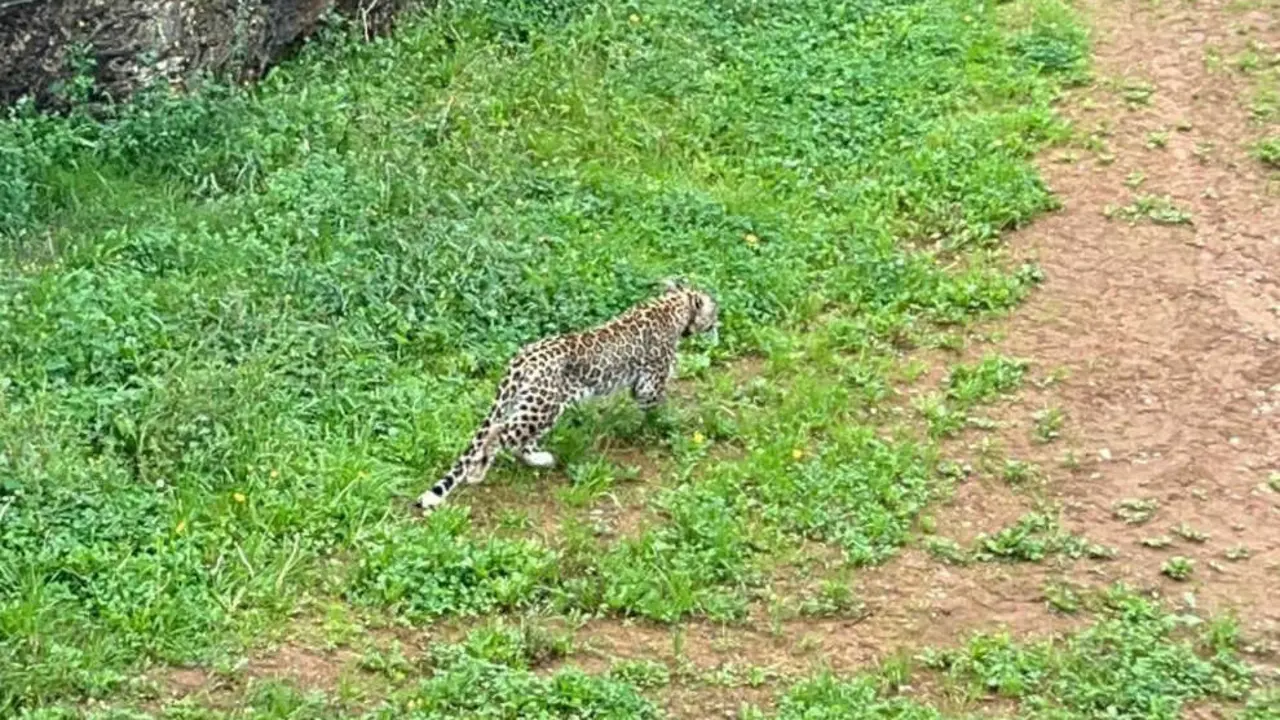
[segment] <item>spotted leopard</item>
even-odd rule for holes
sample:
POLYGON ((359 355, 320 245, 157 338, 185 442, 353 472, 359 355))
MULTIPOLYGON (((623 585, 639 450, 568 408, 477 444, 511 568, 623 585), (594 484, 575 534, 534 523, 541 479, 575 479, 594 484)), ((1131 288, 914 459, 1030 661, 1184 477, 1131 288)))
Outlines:
POLYGON ((524 464, 544 469, 555 465, 554 455, 538 447, 538 440, 551 428, 568 406, 592 397, 601 397, 629 388, 638 406, 647 411, 665 400, 667 382, 674 374, 678 340, 696 333, 715 333, 718 328, 718 305, 710 295, 670 280, 661 295, 635 306, 609 322, 586 331, 547 338, 523 347, 509 364, 490 411, 455 464, 431 489, 421 495, 415 505, 426 511, 441 505, 459 482, 478 483, 483 480, 499 449, 509 449, 524 464))

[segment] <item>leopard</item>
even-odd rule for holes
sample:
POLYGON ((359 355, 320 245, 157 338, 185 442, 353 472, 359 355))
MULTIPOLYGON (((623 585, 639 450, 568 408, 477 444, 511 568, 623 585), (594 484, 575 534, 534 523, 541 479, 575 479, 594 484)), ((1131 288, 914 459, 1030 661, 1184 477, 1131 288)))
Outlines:
POLYGON ((628 389, 638 407, 648 414, 666 401, 669 383, 677 374, 677 347, 683 338, 705 333, 714 343, 718 338, 720 308, 712 295, 680 280, 665 280, 661 294, 634 305, 611 320, 584 331, 551 336, 521 347, 507 366, 490 409, 463 452, 445 474, 413 504, 424 513, 441 506, 460 483, 475 484, 483 482, 499 451, 506 450, 528 467, 546 469, 556 466, 556 456, 539 446, 540 441, 569 407, 595 397, 600 398, 628 389))

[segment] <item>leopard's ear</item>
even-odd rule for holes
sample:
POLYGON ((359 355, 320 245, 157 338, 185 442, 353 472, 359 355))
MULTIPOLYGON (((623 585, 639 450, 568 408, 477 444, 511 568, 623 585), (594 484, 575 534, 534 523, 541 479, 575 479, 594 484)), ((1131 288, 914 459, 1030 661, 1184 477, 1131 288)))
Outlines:
POLYGON ((669 293, 678 290, 684 289, 686 286, 682 279, 675 277, 668 278, 663 281, 663 289, 664 293, 669 293))

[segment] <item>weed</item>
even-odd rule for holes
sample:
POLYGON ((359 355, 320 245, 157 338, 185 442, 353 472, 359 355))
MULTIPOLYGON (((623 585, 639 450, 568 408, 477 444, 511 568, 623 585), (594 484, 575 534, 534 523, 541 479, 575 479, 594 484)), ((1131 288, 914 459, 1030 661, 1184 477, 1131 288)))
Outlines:
POLYGON ((1034 427, 1032 433, 1033 439, 1039 443, 1046 444, 1055 440, 1059 437, 1065 421, 1065 415, 1060 408, 1053 407, 1040 410, 1033 414, 1034 427))
POLYGON ((404 654, 401 645, 397 642, 387 649, 372 647, 366 650, 361 657, 359 663, 361 669, 382 675, 394 681, 401 681, 410 673, 413 668, 412 664, 404 654))
POLYGON ((953 435, 963 429, 967 420, 967 415, 960 409, 948 404, 944 396, 936 394, 918 397, 913 403, 915 408, 924 418, 927 424, 930 437, 937 438, 953 435))
MULTIPOLYGON (((876 677, 861 677, 845 681, 830 674, 824 674, 797 684, 780 699, 774 716, 778 720, 800 720, 804 718, 864 718, 871 720, 898 718, 913 720, 941 720, 943 716, 936 710, 905 697, 883 695, 880 690, 881 683, 876 677)), ((767 716, 757 709, 751 709, 742 715, 743 720, 762 720, 767 716)))
POLYGON ((1014 525, 1003 529, 993 535, 982 534, 975 541, 976 548, 974 555, 979 561, 991 561, 995 560, 1037 562, 1050 555, 1061 555, 1073 558, 1087 557, 1096 558, 1107 558, 1114 555, 1113 551, 1102 546, 1090 543, 1083 538, 1062 531, 1056 518, 1044 513, 1028 513, 1020 518, 1014 525))
POLYGON ((1250 549, 1244 545, 1237 545, 1227 548, 1224 552, 1224 557, 1229 560, 1234 562, 1238 561, 1247 560, 1251 555, 1250 549))
POLYGON ((1102 620, 1062 641, 1018 642, 1007 634, 977 636, 962 649, 931 654, 926 661, 945 672, 954 683, 969 688, 975 697, 993 694, 1020 702, 1022 711, 1017 716, 1054 717, 1116 717, 1173 719, 1179 717, 1183 703, 1194 699, 1236 700, 1248 692, 1251 672, 1230 649, 1206 660, 1181 636, 1182 618, 1162 611, 1156 603, 1136 597, 1122 588, 1107 592, 1102 620))
POLYGON ((1045 376, 1034 381, 1036 387, 1043 389, 1055 386, 1060 384, 1070 377, 1070 370, 1062 365, 1054 368, 1045 376))
POLYGON ((1159 501, 1153 498, 1142 499, 1138 498, 1128 498, 1116 502, 1113 506, 1113 515, 1127 524, 1132 525, 1140 525, 1148 522, 1159 508, 1159 501))
POLYGON ((1179 537, 1190 542, 1198 543, 1202 543, 1208 540, 1208 535, 1184 522, 1171 529, 1172 532, 1179 537))
POLYGON ((1263 689, 1250 696, 1244 708, 1237 717, 1241 720, 1267 720, 1280 716, 1280 689, 1273 687, 1263 689))
POLYGON ((1192 223, 1192 216, 1189 212, 1179 208, 1169 196, 1138 195, 1130 205, 1118 206, 1108 205, 1103 214, 1108 218, 1119 218, 1134 224, 1145 218, 1156 224, 1167 225, 1188 225, 1192 223))
POLYGON ((803 655, 807 655, 815 653, 822 648, 822 637, 815 633, 804 633, 795 644, 794 648, 794 652, 803 655))
POLYGON ((1045 586, 1043 593, 1047 605, 1055 611, 1065 614, 1073 614, 1079 611, 1082 605, 1080 594, 1070 584, 1063 582, 1050 582, 1045 586))
POLYGON ((747 526, 746 508, 749 497, 739 489, 730 487, 727 475, 717 481, 695 486, 682 486, 656 500, 671 518, 671 523, 650 528, 638 537, 625 539, 598 559, 599 582, 573 585, 574 603, 590 609, 597 605, 605 609, 667 621, 676 620, 695 612, 722 619, 738 618, 745 612, 746 588, 759 581, 759 572, 751 565, 758 552, 747 526))
POLYGON ((1210 619, 1204 626, 1201 631, 1200 643, 1210 652, 1220 655, 1226 655, 1239 648, 1241 631, 1238 619, 1231 612, 1210 619))
POLYGON ((823 580, 817 593, 805 597, 800 604, 799 611, 802 616, 817 617, 824 617, 846 615, 860 611, 862 604, 854 594, 848 583, 835 580, 823 580))
POLYGON ((909 682, 911 678, 913 667, 912 657, 908 654, 899 652, 881 660, 877 664, 875 670, 875 676, 879 679, 882 689, 886 691, 900 692, 905 689, 909 689, 909 682))
POLYGON ((534 527, 533 521, 528 512, 516 509, 512 509, 503 512, 499 518, 499 527, 505 530, 514 531, 526 531, 534 527))
POLYGON ((927 534, 931 534, 935 533, 937 529, 936 524, 936 519, 933 515, 921 515, 918 519, 918 525, 921 532, 927 534))
POLYGON ((1257 71, 1262 65, 1262 57, 1251 40, 1249 48, 1238 54, 1232 59, 1232 63, 1238 71, 1245 73, 1251 73, 1257 71))
POLYGON ((1250 111, 1253 118, 1261 122, 1269 122, 1280 115, 1280 89, 1273 86, 1263 85, 1256 89, 1250 101, 1250 111))
POLYGON ((1203 62, 1206 70, 1211 73, 1220 72, 1224 67, 1224 62, 1220 48, 1211 46, 1207 46, 1204 55, 1203 62))
POLYGON ((1181 556, 1176 556, 1170 558, 1161 565, 1161 573, 1174 580, 1183 581, 1188 580, 1194 571, 1194 561, 1181 556))
POLYGON ((968 551, 953 539, 941 537, 931 537, 924 540, 926 550, 936 558, 952 565, 968 565, 972 560, 972 556, 968 551))
POLYGON ((1005 461, 1001 474, 1002 479, 1006 482, 1012 485, 1023 485, 1035 479, 1038 474, 1038 469, 1035 464, 1010 458, 1005 461))
POLYGON ((1133 171, 1125 178, 1125 186, 1131 189, 1135 189, 1143 184, 1146 180, 1146 176, 1143 172, 1135 170, 1133 171))
POLYGON ((1145 144, 1148 149, 1163 149, 1167 146, 1169 139, 1169 133, 1166 131, 1154 131, 1147 134, 1145 144))
POLYGON ((671 675, 669 668, 665 664, 651 660, 628 660, 614 663, 609 671, 609 676, 640 688, 652 688, 663 687, 670 683, 671 675))
POLYGON ((1080 468, 1080 461, 1076 452, 1069 449, 1062 454, 1059 459, 1060 466, 1069 470, 1075 470, 1080 468))
POLYGON ((947 380, 947 398, 966 408, 980 402, 987 402, 1000 395, 1008 394, 1020 387, 1028 366, 1028 362, 990 354, 975 365, 957 365, 952 367, 947 380))
POLYGON ((570 636, 553 633, 536 625, 524 623, 514 625, 498 620, 469 632, 460 647, 470 657, 515 668, 528 669, 566 656, 573 647, 570 636))
POLYGON ((1120 95, 1125 102, 1133 106, 1144 106, 1149 105, 1156 91, 1155 86, 1147 82, 1137 79, 1127 79, 1121 83, 1119 90, 1120 95))
POLYGON ((660 714, 651 702, 641 696, 633 685, 621 680, 591 676, 574 669, 561 670, 550 676, 541 676, 525 669, 523 659, 510 662, 511 656, 500 654, 493 661, 467 647, 437 645, 432 650, 433 674, 406 691, 397 693, 385 702, 380 717, 403 717, 424 711, 439 717, 503 718, 512 716, 512 708, 519 708, 518 715, 524 717, 615 717, 658 718, 660 714))
POLYGON ((568 506, 580 508, 590 504, 608 492, 617 481, 615 466, 605 459, 595 459, 584 463, 576 464, 566 469, 571 483, 569 486, 558 491, 559 498, 568 506))
POLYGON ((351 581, 350 598, 357 603, 389 606, 410 617, 428 618, 453 613, 481 613, 527 605, 544 592, 555 576, 556 554, 529 541, 511 541, 494 538, 479 540, 469 536, 469 522, 464 510, 452 508, 433 515, 420 525, 383 529, 368 541, 367 550, 351 581))
POLYGON ((1259 141, 1254 145, 1253 152, 1255 157, 1265 165, 1275 168, 1280 168, 1280 136, 1272 136, 1259 141))
POLYGON ((880 562, 892 556, 908 538, 916 516, 938 489, 931 481, 931 469, 936 463, 930 449, 909 442, 885 443, 869 428, 832 430, 833 442, 822 455, 789 468, 779 468, 775 476, 761 470, 776 466, 776 448, 763 451, 753 467, 744 468, 742 481, 764 505, 763 517, 789 533, 838 545, 850 562, 857 565, 880 562))
POLYGON ((1085 53, 1088 42, 1077 26, 1071 23, 1055 23, 1038 23, 1028 31, 1017 36, 1012 43, 1015 50, 1022 59, 1033 64, 1042 72, 1062 75, 1066 84, 1080 84, 1086 80, 1087 59, 1085 53))

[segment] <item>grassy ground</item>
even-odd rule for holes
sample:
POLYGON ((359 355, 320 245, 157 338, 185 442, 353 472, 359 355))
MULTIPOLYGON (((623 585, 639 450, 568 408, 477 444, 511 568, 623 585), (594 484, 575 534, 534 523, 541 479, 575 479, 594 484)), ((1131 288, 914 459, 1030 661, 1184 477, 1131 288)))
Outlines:
MULTIPOLYGON (((573 637, 545 629, 605 616, 654 623, 857 616, 849 578, 891 557, 921 530, 961 469, 945 459, 945 439, 982 423, 981 409, 1043 372, 998 354, 950 365, 939 385, 904 405, 898 389, 927 381, 919 353, 960 347, 966 324, 1013 307, 1038 282, 1037 268, 1010 263, 998 236, 1053 205, 1029 156, 1067 130, 1050 109, 1058 90, 1085 72, 1085 37, 1066 6, 1053 0, 994 5, 964 0, 655 1, 632 9, 580 0, 538 3, 462 0, 412 18, 391 38, 361 45, 337 27, 250 92, 211 86, 182 99, 158 91, 100 117, 45 118, 19 108, 0 130, 0 556, 0 712, 35 717, 460 717, 657 717, 662 688, 692 679, 685 669, 639 660, 585 673, 573 637), (520 343, 608 318, 676 274, 713 291, 723 307, 722 345, 686 347, 681 390, 656 418, 620 401, 574 411, 549 440, 564 470, 540 475, 505 464, 424 522, 407 504, 449 465, 485 409, 501 366, 520 343), (305 620, 324 628, 317 643, 359 649, 362 675, 309 696, 278 682, 250 683, 216 703, 159 701, 148 667, 193 666, 230 674, 246 649, 305 620), (471 632, 406 656, 360 639, 363 627, 460 622, 471 632)), ((1120 588, 1097 598, 1061 598, 1063 608, 1089 607, 1092 624, 1061 644, 988 637, 853 677, 766 678, 749 668, 734 683, 778 689, 781 699, 744 716, 932 718, 994 695, 1037 717, 1175 717, 1186 699, 1242 700, 1261 718, 1274 698, 1251 692, 1229 620, 1195 624, 1120 588), (903 694, 913 672, 936 696, 903 694)), ((1015 562, 1106 553, 1059 528, 1050 507, 968 547, 938 538, 928 545, 943 562, 1015 562)))

